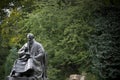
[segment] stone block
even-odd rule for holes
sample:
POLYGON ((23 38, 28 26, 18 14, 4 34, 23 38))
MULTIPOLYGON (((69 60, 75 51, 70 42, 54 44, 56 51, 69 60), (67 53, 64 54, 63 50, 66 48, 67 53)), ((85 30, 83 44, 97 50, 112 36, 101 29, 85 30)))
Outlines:
POLYGON ((6 80, 36 80, 32 77, 12 77, 8 76, 6 80))
POLYGON ((80 80, 81 76, 77 74, 74 74, 70 75, 70 76, 69 80, 80 80))

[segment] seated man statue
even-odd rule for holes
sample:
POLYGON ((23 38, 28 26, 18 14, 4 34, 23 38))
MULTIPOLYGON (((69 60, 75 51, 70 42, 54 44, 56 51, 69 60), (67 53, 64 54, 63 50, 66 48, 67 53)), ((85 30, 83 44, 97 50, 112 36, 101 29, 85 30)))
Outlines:
POLYGON ((32 80, 47 80, 46 69, 46 54, 44 50, 43 46, 34 39, 34 35, 32 33, 28 33, 27 37, 28 41, 29 42, 25 43, 21 49, 19 49, 18 54, 19 54, 19 58, 15 61, 13 68, 10 74, 10 77, 34 77, 34 79, 32 80))

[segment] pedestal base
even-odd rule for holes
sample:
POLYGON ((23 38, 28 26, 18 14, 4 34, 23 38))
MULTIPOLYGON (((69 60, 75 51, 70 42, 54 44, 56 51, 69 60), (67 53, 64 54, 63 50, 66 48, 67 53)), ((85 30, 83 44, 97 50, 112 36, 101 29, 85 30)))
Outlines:
POLYGON ((36 80, 32 77, 12 77, 8 76, 6 80, 36 80))

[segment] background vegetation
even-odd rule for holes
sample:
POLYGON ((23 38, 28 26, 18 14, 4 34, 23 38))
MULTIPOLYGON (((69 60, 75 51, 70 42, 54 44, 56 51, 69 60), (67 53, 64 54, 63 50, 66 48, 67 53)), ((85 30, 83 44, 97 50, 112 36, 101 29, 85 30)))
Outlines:
POLYGON ((79 74, 86 73, 87 75, 86 80, 118 80, 120 75, 120 50, 119 52, 120 46, 120 26, 119 28, 120 20, 120 1, 118 0, 17 0, 19 1, 13 0, 2 0, 0 4, 0 60, 0 80, 4 80, 7 75, 9 75, 11 69, 14 62, 17 57, 17 51, 26 41, 26 34, 30 32, 34 34, 37 41, 42 43, 48 55, 48 69, 47 71, 49 80, 67 80, 70 74, 79 74))

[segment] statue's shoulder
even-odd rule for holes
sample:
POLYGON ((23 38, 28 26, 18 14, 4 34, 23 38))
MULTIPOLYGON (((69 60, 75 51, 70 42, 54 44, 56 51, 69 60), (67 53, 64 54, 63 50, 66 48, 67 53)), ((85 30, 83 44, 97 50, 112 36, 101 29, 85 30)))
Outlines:
POLYGON ((35 40, 35 44, 39 46, 42 46, 42 44, 36 41, 35 40))
POLYGON ((44 52, 44 49, 41 43, 40 43, 36 41, 35 42, 35 43, 37 47, 42 49, 44 52))

